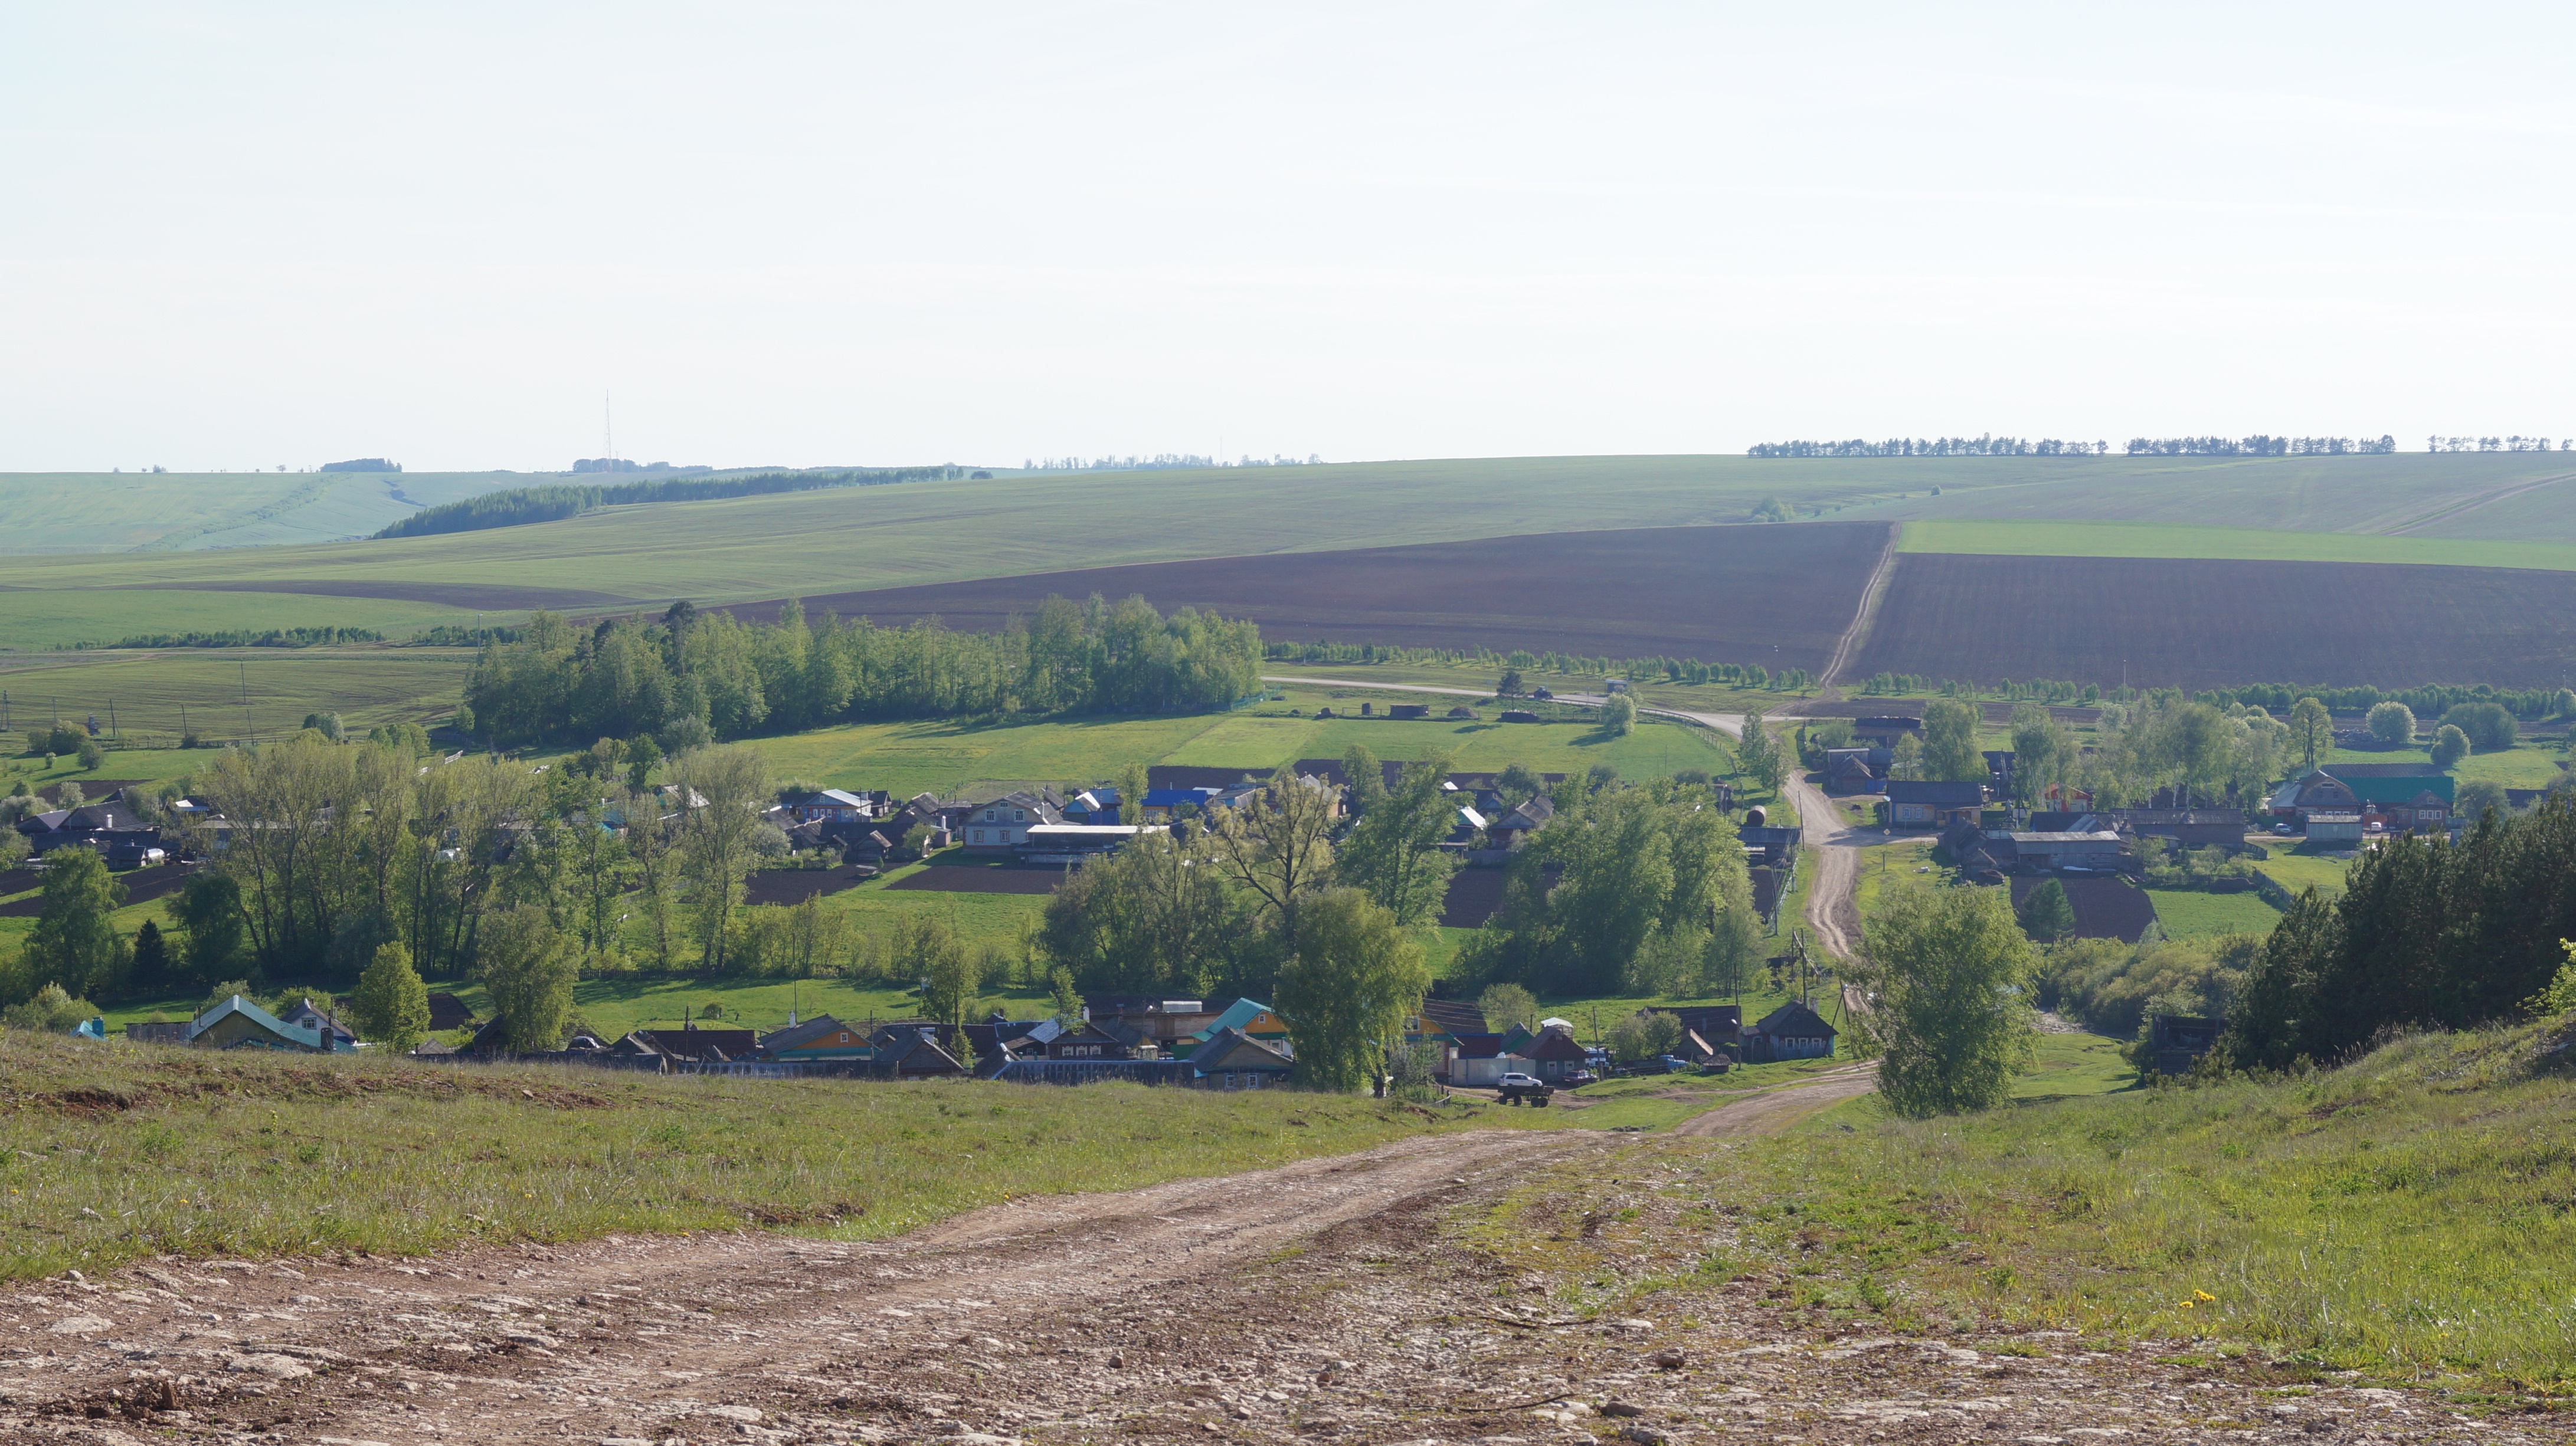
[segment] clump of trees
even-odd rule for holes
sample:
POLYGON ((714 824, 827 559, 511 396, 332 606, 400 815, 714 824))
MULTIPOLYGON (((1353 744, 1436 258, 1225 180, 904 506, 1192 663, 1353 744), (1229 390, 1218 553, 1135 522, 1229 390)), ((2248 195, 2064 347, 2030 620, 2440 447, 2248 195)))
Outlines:
POLYGON ((517 640, 486 645, 467 683, 457 724, 505 746, 551 740, 651 737, 671 753, 709 737, 727 739, 860 719, 1029 712, 1166 711, 1223 707, 1260 690, 1258 625, 1185 609, 1167 618, 1135 596, 1111 605, 1096 596, 1083 605, 1051 597, 1034 614, 994 634, 950 632, 930 618, 900 630, 825 618, 818 628, 790 601, 774 625, 748 624, 678 602, 657 621, 614 618, 585 632, 544 611, 533 615, 517 640))
POLYGON ((2455 844, 2446 838, 2404 837, 2365 852, 2348 872, 2345 893, 2331 901, 2312 889, 2296 900, 2270 933, 2231 1002, 2226 1046, 2237 1065, 2282 1068, 2304 1060, 2329 1064, 2393 1027, 2464 1028, 2511 1016, 2549 984, 2563 960, 2561 941, 2576 936, 2576 799, 2556 794, 2519 817, 2489 812, 2455 844))
POLYGON ((1509 982, 1543 994, 1630 994, 1691 995, 1740 991, 1760 961, 1761 945, 1744 853, 1707 786, 1656 779, 1640 786, 1564 787, 1554 799, 1559 812, 1509 864, 1502 908, 1459 953, 1452 971, 1473 986, 1509 982))

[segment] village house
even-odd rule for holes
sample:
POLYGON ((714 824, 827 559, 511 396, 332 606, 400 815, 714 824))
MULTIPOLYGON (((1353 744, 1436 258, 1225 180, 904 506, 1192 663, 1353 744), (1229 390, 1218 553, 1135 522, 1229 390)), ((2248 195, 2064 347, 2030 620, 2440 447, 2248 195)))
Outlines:
POLYGON ((2314 839, 2319 818, 2325 818, 2329 837, 2343 839, 2348 814, 2354 839, 2372 826, 2395 833, 2447 830, 2456 794, 2456 780, 2421 764, 2402 765, 2330 765, 2281 784, 2266 805, 2278 818, 2300 824, 2314 839))
POLYGON ((860 823, 876 818, 887 795, 880 792, 871 797, 837 789, 825 789, 786 801, 784 806, 793 821, 799 823, 860 823))
POLYGON ((1554 805, 1546 795, 1540 794, 1512 808, 1488 824, 1486 830, 1487 836, 1494 848, 1516 850, 1526 845, 1531 835, 1543 829, 1554 816, 1554 805))
POLYGON ((1957 821, 1976 824, 1984 804, 1984 785, 1974 782, 1946 782, 1911 780, 1890 780, 1885 787, 1889 822, 1896 827, 1938 829, 1957 821))
POLYGON ((328 1035, 333 1039, 332 1049, 336 1051, 354 1050, 358 1045, 358 1038, 353 1031, 340 1024, 332 1014, 309 997, 304 997, 283 1016, 285 1022, 299 1029, 307 1029, 328 1035))
POLYGON ((2005 835, 2018 866, 2043 870, 2074 869, 2111 872, 2126 868, 2132 862, 2123 837, 2115 830, 2106 828, 2087 831, 2030 831, 2009 833, 2005 835))
POLYGON ((288 1052, 329 1053, 347 1049, 336 1034, 285 1022, 235 994, 190 1023, 186 1043, 198 1047, 224 1049, 256 1049, 288 1052))
POLYGON ((866 1037, 856 1029, 825 1013, 758 1038, 757 1052, 762 1059, 787 1062, 799 1062, 868 1059, 873 1052, 866 1037))
POLYGON ((1766 823, 1747 823, 1739 828, 1738 840, 1752 863, 1767 866, 1782 866, 1794 855, 1803 837, 1803 830, 1797 827, 1771 826, 1766 823))
POLYGON ((2150 1016, 2148 1045, 2156 1071, 2165 1075, 2179 1075, 2189 1072, 2195 1062, 2211 1050, 2224 1027, 2224 1020, 2204 1017, 2181 1016, 2158 1013, 2150 1016))
POLYGON ((1776 1008, 1755 1024, 1740 1032, 1745 1061, 1753 1063, 1828 1057, 1834 1054, 1837 1031, 1804 1002, 1792 1000, 1776 1008))
POLYGON ((1886 778, 1893 762, 1893 750, 1881 744, 1825 749, 1823 770, 1829 793, 1875 793, 1886 778))
POLYGON ((1557 1082, 1588 1067, 1590 1060, 1589 1052, 1574 1039, 1570 1024, 1551 1023, 1543 1026, 1537 1035, 1515 1046, 1506 1044, 1532 1063, 1529 1071, 1545 1081, 1557 1082))
POLYGON ((1061 812, 1038 797, 1024 791, 1016 791, 1001 798, 969 808, 962 823, 963 845, 970 851, 997 851, 1015 848, 1026 842, 1030 826, 1063 823, 1061 812))
POLYGON ((872 1037, 873 1052, 867 1064, 868 1072, 880 1078, 905 1080, 960 1076, 966 1072, 957 1059, 935 1041, 931 1025, 897 1024, 883 1027, 872 1037))
POLYGON ((167 858, 160 829, 142 823, 119 801, 105 801, 70 809, 58 809, 24 815, 14 825, 37 856, 65 846, 87 847, 99 853, 113 869, 161 863, 167 858))
POLYGON ((1294 1058, 1284 1046, 1254 1038, 1229 1027, 1218 1029, 1192 1052, 1187 1060, 1191 1084, 1200 1088, 1226 1090, 1273 1088, 1289 1083, 1294 1071, 1294 1058))
POLYGON ((1490 1088, 1498 1084, 1503 1073, 1536 1073, 1536 1061, 1512 1052, 1503 1035, 1490 1033, 1470 1033, 1457 1036, 1449 1042, 1440 1076, 1452 1088, 1490 1088))

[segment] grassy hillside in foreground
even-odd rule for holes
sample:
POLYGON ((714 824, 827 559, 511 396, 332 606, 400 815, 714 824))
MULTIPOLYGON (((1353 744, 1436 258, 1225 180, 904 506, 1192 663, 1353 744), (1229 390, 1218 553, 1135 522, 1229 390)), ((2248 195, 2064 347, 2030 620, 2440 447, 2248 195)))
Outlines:
POLYGON ((2251 1345, 2308 1365, 2418 1381, 2452 1376, 2560 1390, 2576 1379, 2576 1313, 2565 1284, 2576 1263, 2576 1087, 2559 1052, 2572 1026, 2567 1022, 2401 1040, 2343 1069, 2273 1081, 2134 1091, 1909 1124, 1887 1118, 1874 1096, 1835 1109, 1796 1135, 1696 1159, 1688 1191, 1747 1204, 1745 1258, 1802 1242, 1792 1304, 1854 1325, 1955 1323, 2182 1341, 2208 1353, 2251 1345))
MULTIPOLYGON (((1663 1129, 1731 1099, 1800 1082, 1834 1061, 1749 1066, 1724 1076, 1625 1080, 1583 1091, 1570 1109, 1505 1109, 1461 1094, 1433 1108, 1287 1090, 1225 1094, 1116 1085, 1072 1089, 949 1082, 774 1081, 646 1076, 576 1067, 443 1065, 362 1056, 293 1057, 81 1042, 0 1030, 0 1279, 106 1268, 148 1255, 253 1256, 362 1251, 403 1254, 515 1240, 562 1241, 621 1231, 781 1227, 847 1239, 883 1238, 1019 1194, 1130 1189, 1159 1181, 1256 1169, 1448 1128, 1663 1129)), ((2058 1089, 2116 1087, 2099 1069, 2058 1089)))

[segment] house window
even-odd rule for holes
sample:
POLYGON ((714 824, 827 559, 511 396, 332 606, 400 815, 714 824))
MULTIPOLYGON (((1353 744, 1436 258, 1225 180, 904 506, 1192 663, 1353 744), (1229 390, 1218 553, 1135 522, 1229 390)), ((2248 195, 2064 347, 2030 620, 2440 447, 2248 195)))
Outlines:
POLYGON ((973 831, 973 841, 979 843, 984 842, 984 831, 980 829, 973 831))
POLYGON ((1014 810, 1013 818, 1015 822, 1025 822, 1025 812, 1021 810, 1014 810))

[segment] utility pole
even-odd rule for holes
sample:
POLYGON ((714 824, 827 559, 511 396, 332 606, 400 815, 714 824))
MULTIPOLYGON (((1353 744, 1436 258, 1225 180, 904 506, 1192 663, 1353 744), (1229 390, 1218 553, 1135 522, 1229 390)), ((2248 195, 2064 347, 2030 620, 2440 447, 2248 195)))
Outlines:
POLYGON ((121 730, 118 725, 116 711, 111 697, 110 701, 111 715, 111 738, 121 739, 121 730))
POLYGON ((252 741, 252 726, 250 708, 247 700, 246 661, 237 665, 239 669, 241 699, 245 716, 245 729, 244 740, 246 744, 252 741))

